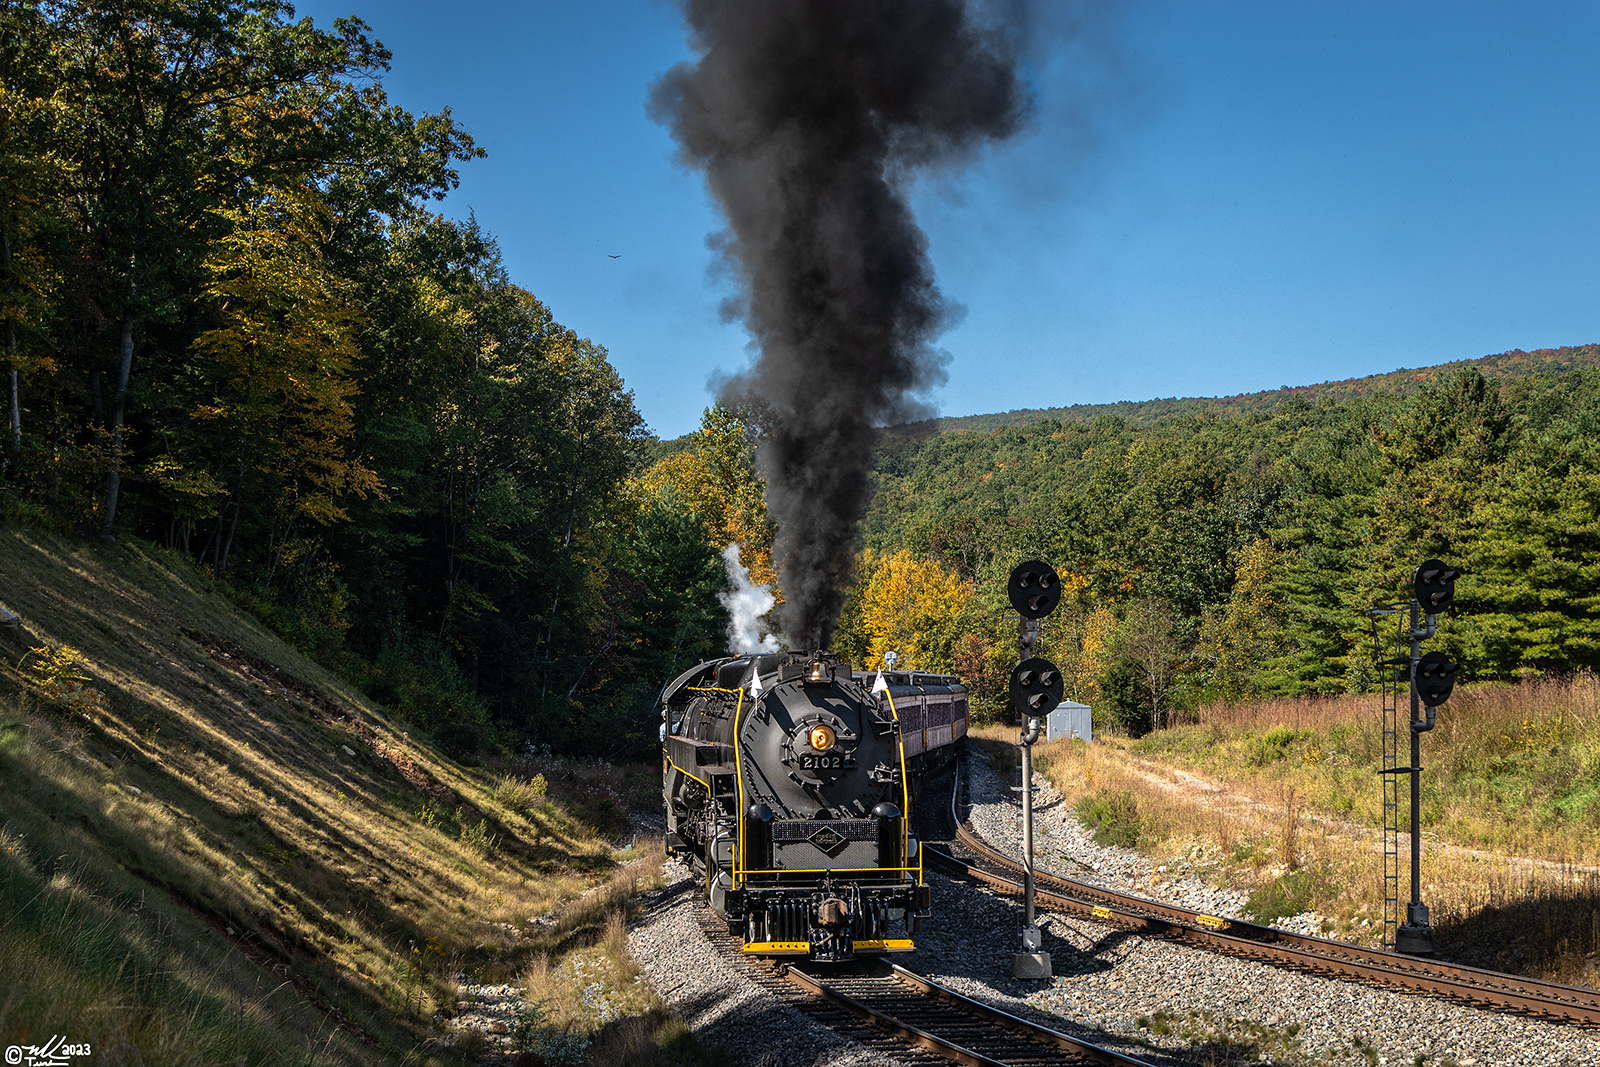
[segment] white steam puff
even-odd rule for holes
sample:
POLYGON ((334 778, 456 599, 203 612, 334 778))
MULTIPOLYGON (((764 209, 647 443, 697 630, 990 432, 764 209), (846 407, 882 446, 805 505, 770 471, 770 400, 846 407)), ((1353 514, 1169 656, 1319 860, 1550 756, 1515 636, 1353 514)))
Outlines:
POLYGON ((742 653, 777 652, 780 644, 774 635, 762 634, 761 617, 773 607, 775 599, 767 586, 754 584, 748 571, 740 562, 740 552, 738 544, 730 544, 721 553, 732 589, 718 595, 730 616, 728 631, 730 652, 742 653))

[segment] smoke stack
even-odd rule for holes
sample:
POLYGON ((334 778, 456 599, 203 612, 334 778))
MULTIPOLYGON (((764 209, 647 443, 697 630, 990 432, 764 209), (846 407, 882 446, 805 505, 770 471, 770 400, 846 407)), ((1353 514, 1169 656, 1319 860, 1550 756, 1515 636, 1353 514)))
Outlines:
POLYGON ((1019 76, 1018 27, 992 17, 1000 6, 953 0, 683 0, 691 42, 701 59, 674 67, 652 87, 651 115, 671 128, 682 163, 701 169, 729 227, 713 241, 741 285, 740 299, 724 313, 743 320, 760 352, 752 368, 725 383, 723 396, 735 403, 755 398, 766 415, 767 440, 759 457, 778 530, 774 546, 785 599, 781 617, 790 648, 826 648, 853 575, 854 533, 869 491, 868 465, 877 427, 927 416, 921 396, 944 380, 943 360, 932 344, 954 317, 935 284, 926 241, 910 211, 906 192, 917 173, 968 159, 986 143, 1017 131, 1031 103, 1019 76))

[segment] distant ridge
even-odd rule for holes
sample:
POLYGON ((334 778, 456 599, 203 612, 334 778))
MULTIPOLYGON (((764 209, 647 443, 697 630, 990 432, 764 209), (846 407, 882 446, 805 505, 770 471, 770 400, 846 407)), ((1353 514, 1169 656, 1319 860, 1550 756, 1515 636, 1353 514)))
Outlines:
POLYGON ((1174 416, 1205 414, 1227 416, 1269 412, 1290 396, 1316 400, 1346 401, 1366 394, 1412 394, 1461 367, 1475 366, 1487 377, 1510 379, 1600 365, 1600 343, 1525 351, 1520 349, 1418 369, 1404 369, 1363 377, 1217 398, 1169 398, 1101 404, 1083 404, 1047 409, 1021 409, 1000 413, 931 419, 939 431, 987 432, 1002 428, 1027 425, 1046 420, 1089 422, 1102 415, 1118 415, 1131 426, 1144 427, 1174 416))

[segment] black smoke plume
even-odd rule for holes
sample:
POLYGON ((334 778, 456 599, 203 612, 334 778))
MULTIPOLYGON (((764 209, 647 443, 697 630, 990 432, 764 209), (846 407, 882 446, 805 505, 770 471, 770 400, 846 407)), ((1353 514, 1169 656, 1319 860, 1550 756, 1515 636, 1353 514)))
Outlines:
POLYGON ((782 623, 791 648, 826 648, 852 577, 854 532, 870 491, 867 468, 877 427, 927 415, 919 396, 944 380, 943 359, 932 343, 954 317, 936 286, 924 236, 907 205, 908 186, 917 173, 970 158, 984 143, 1014 134, 1029 111, 1030 97, 1018 70, 1019 28, 998 5, 952 0, 684 0, 683 9, 698 61, 671 68, 652 88, 651 113, 677 138, 680 162, 701 169, 729 225, 713 242, 740 284, 741 298, 724 313, 743 319, 760 353, 751 369, 725 383, 725 398, 754 401, 766 414, 767 439, 760 456, 771 510, 779 525, 775 550, 785 599, 782 623))

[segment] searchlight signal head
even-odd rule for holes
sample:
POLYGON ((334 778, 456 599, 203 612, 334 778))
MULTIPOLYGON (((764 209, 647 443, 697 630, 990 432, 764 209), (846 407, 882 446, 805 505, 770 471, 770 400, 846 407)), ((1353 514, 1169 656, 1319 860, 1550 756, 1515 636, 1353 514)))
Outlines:
POLYGON ((1423 612, 1429 615, 1441 614, 1453 604, 1455 580, 1462 574, 1459 568, 1454 568, 1437 559, 1429 559, 1415 569, 1413 586, 1414 596, 1423 612))
POLYGON ((1451 694, 1459 665, 1451 661, 1444 652, 1433 651, 1422 656, 1414 668, 1413 679, 1420 701, 1428 707, 1436 707, 1446 702, 1451 694))
POLYGON ((1057 572, 1048 564, 1036 560, 1024 562, 1015 567, 1011 573, 1008 585, 1008 595, 1013 608, 1025 619, 1035 620, 1043 618, 1055 610, 1061 598, 1061 584, 1057 572))
POLYGON ((1010 680, 1010 705, 1018 721, 1030 718, 1040 718, 1047 715, 1059 705, 1064 696, 1064 680, 1059 670, 1050 661, 1035 657, 1023 661, 1013 670, 1010 680))

